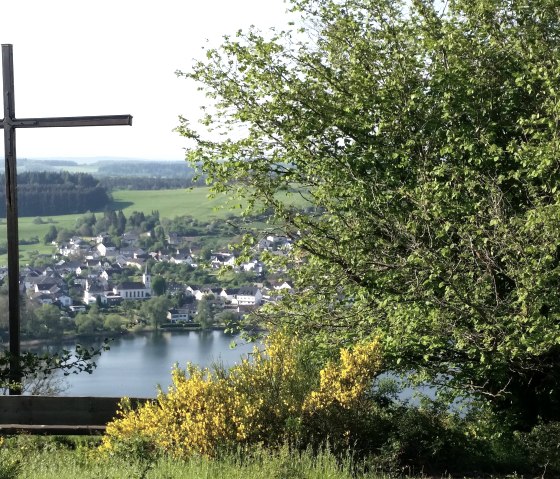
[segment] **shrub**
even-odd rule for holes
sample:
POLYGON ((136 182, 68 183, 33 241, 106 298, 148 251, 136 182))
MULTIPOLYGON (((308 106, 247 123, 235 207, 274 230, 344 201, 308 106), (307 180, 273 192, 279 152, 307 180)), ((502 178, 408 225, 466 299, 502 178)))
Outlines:
POLYGON ((358 345, 353 350, 341 349, 339 362, 329 362, 320 372, 320 383, 318 388, 310 392, 303 404, 302 428, 306 436, 305 442, 314 443, 318 446, 327 439, 336 452, 341 452, 352 448, 358 450, 369 450, 380 445, 386 435, 382 432, 387 429, 384 424, 383 411, 375 405, 371 398, 373 381, 378 374, 381 366, 381 358, 378 341, 373 341, 358 345))
POLYGON ((523 436, 523 441, 528 450, 530 461, 536 468, 541 468, 544 472, 548 472, 556 476, 560 474, 560 422, 550 422, 540 424, 534 427, 531 432, 523 436))
POLYGON ((306 441, 314 435, 301 428, 319 423, 337 436, 336 442, 350 444, 352 440, 351 427, 380 364, 379 346, 375 341, 357 347, 352 351, 342 350, 340 363, 330 362, 319 374, 311 368, 306 360, 305 348, 298 339, 276 332, 266 339, 264 352, 256 348, 250 356, 226 372, 218 368, 211 370, 189 365, 185 371, 176 367, 172 374, 173 383, 167 393, 160 392, 156 401, 147 404, 136 410, 130 409, 128 402, 122 401, 120 417, 108 425, 101 449, 109 452, 122 450, 139 441, 151 444, 155 451, 164 451, 180 457, 198 454, 213 456, 220 451, 250 444, 262 444, 266 446, 278 446, 287 442, 306 441), (333 413, 340 409, 348 413, 341 418, 333 413), (330 399, 330 388, 334 388, 335 394, 330 399))

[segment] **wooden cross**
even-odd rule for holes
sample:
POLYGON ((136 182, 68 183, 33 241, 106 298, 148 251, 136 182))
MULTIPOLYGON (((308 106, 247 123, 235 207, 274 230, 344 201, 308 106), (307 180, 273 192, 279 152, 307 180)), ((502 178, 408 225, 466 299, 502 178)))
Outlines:
POLYGON ((20 319, 19 296, 19 259, 18 234, 16 147, 16 128, 74 127, 85 126, 132 125, 132 115, 96 116, 16 119, 15 114, 13 60, 12 44, 2 44, 3 95, 4 117, 0 124, 0 128, 4 129, 6 204, 7 234, 9 297, 10 375, 10 394, 20 394, 20 386, 22 379, 20 368, 20 319))

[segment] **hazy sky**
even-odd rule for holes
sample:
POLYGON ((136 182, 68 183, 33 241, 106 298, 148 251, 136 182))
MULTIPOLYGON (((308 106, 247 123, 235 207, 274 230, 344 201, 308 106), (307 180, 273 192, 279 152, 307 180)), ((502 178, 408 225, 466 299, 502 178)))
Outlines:
POLYGON ((193 120, 198 117, 198 108, 203 100, 191 81, 176 77, 175 70, 188 70, 193 59, 203 57, 202 46, 217 46, 222 36, 253 24, 262 28, 286 25, 286 5, 283 0, 103 0, 88 1, 67 0, 0 0, 0 44, 13 44, 15 87, 16 117, 74 116, 124 114, 133 114, 133 126, 17 130, 17 158, 105 156, 140 157, 150 159, 182 159, 185 140, 171 130, 178 124, 179 114, 193 120))

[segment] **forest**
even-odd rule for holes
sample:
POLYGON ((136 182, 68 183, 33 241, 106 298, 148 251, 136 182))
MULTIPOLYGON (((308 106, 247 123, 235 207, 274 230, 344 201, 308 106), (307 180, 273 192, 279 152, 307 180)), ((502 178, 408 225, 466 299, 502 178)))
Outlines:
POLYGON ((99 176, 100 184, 109 191, 120 189, 129 190, 156 190, 186 188, 194 186, 201 186, 205 185, 204 177, 196 180, 192 177, 184 177, 140 176, 124 176, 99 176))
MULTIPOLYGON (((20 216, 47 216, 102 210, 110 203, 110 197, 105 188, 99 185, 99 181, 89 174, 81 173, 57 172, 25 172, 18 175, 18 212, 20 216)), ((0 196, 5 196, 5 178, 3 173, 0 177, 0 196)), ((0 205, 0 215, 5 215, 5 204, 0 205)))

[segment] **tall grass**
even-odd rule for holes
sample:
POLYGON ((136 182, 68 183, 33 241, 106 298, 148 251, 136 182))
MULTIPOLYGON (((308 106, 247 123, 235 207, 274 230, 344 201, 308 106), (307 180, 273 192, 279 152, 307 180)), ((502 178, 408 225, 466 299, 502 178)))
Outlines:
POLYGON ((228 454, 218 459, 202 457, 193 457, 187 460, 178 460, 166 457, 153 460, 141 457, 128 458, 103 456, 90 444, 80 444, 48 438, 28 438, 21 436, 10 441, 0 449, 0 479, 38 479, 98 479, 102 478, 121 479, 143 478, 188 479, 325 479, 378 478, 386 477, 371 473, 367 473, 352 466, 350 460, 337 460, 328 450, 314 454, 307 452, 293 452, 287 447, 272 451, 261 449, 247 453, 228 454))

